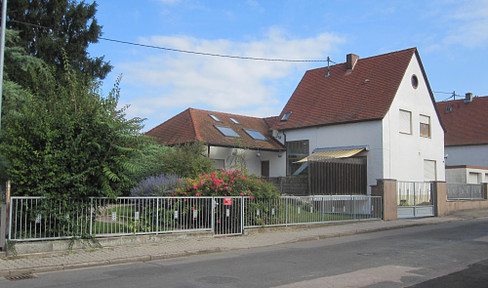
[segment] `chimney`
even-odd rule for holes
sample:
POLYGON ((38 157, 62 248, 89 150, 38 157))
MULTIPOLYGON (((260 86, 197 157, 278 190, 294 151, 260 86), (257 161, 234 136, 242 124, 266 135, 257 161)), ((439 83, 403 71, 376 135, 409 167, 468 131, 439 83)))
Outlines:
POLYGON ((356 64, 359 59, 359 56, 354 54, 347 54, 346 59, 346 70, 348 71, 352 71, 354 68, 356 64))
POLYGON ((471 93, 467 93, 465 94, 465 98, 464 102, 467 103, 472 102, 473 98, 473 94, 471 93))

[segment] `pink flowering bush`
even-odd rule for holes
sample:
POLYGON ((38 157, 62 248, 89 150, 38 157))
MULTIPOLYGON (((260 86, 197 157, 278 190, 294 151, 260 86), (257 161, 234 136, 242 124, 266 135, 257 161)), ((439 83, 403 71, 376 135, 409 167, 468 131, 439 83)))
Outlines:
POLYGON ((220 170, 210 173, 211 174, 204 173, 193 179, 188 178, 180 180, 179 186, 175 191, 175 196, 247 196, 259 198, 273 198, 279 196, 279 190, 273 184, 268 182, 260 177, 248 174, 239 170, 231 171, 220 170))

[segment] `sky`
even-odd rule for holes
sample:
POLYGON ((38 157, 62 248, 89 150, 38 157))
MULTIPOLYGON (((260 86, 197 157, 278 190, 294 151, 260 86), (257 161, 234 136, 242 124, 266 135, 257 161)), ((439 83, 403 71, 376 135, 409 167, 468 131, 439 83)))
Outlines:
MULTIPOLYGON (((428 0, 424 1, 384 0, 368 1, 354 0, 292 0, 268 1, 246 0, 242 1, 190 0, 98 0, 96 19, 102 27, 103 38, 171 49, 246 57, 295 60, 324 60, 328 57, 335 63, 345 63, 346 54, 353 53, 364 58, 414 47, 418 48, 430 85, 437 101, 448 99, 454 91, 458 100, 470 91, 475 96, 488 96, 488 56, 488 0, 428 0)), ((103 56, 115 67, 103 82, 103 95, 107 95, 119 76, 121 77, 119 106, 129 105, 126 118, 146 118, 143 132, 151 129, 190 107, 200 109, 260 117, 276 116, 280 113, 307 70, 327 66, 326 62, 302 62, 260 61, 204 56, 100 40, 88 48, 91 56, 103 56)))

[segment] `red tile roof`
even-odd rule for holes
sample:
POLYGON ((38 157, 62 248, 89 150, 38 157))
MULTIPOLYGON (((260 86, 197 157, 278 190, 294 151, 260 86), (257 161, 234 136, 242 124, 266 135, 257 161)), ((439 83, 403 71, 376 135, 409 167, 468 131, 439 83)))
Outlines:
POLYGON ((268 118, 268 122, 273 129, 282 130, 354 122, 383 119, 389 109, 409 63, 415 54, 420 59, 416 47, 404 50, 358 60, 352 71, 346 70, 346 63, 338 64, 330 67, 330 74, 327 78, 328 68, 325 67, 307 71, 278 118, 268 118), (286 112, 291 112, 290 118, 286 121, 279 121, 286 112))
POLYGON ((173 145, 182 144, 188 142, 194 142, 198 141, 215 146, 234 147, 246 147, 251 149, 255 149, 276 151, 285 149, 285 147, 271 137, 271 131, 265 120, 261 118, 252 117, 226 113, 189 108, 163 123, 147 132, 146 135, 157 138, 160 144, 173 145), (224 136, 215 126, 229 127, 240 136, 239 138, 224 136), (256 130, 266 137, 267 141, 256 140, 249 136, 243 129, 247 129, 256 130), (220 121, 218 122, 211 118, 210 114, 215 115, 220 121), (238 121, 240 124, 235 123, 229 118, 231 117, 238 121))
POLYGON ((443 124, 447 131, 445 134, 445 146, 473 145, 488 144, 488 97, 474 97, 471 102, 466 102, 463 100, 457 100, 441 102, 436 103, 438 113, 443 124))

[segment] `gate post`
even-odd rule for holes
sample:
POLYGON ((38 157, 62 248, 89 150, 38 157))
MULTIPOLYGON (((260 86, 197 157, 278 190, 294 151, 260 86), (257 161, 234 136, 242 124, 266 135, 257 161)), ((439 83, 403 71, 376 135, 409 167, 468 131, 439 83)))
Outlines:
POLYGON ((381 196, 383 203, 383 220, 398 220, 397 201, 398 194, 397 191, 397 181, 390 179, 377 179, 377 185, 372 187, 372 196, 381 196))
POLYGON ((6 240, 7 222, 7 205, 5 204, 0 204, 0 251, 6 251, 6 240))
POLYGON ((435 216, 443 216, 447 214, 446 201, 447 203, 447 186, 445 181, 435 181, 431 183, 433 187, 432 192, 432 196, 435 214, 435 216))

